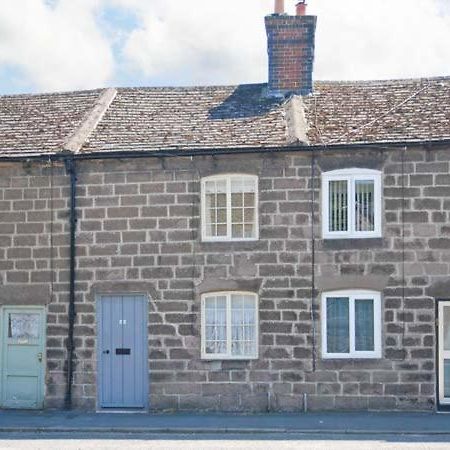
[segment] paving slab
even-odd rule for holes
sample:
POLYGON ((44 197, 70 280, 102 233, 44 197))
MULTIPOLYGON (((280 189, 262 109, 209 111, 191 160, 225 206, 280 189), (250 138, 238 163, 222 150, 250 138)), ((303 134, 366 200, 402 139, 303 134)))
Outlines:
POLYGON ((341 412, 294 414, 257 414, 247 415, 239 414, 187 413, 165 414, 97 413, 90 413, 78 411, 22 411, 0 410, 0 432, 72 432, 169 433, 266 433, 359 434, 365 433, 376 434, 421 434, 450 435, 450 415, 430 413, 375 413, 359 412, 345 413, 341 412))

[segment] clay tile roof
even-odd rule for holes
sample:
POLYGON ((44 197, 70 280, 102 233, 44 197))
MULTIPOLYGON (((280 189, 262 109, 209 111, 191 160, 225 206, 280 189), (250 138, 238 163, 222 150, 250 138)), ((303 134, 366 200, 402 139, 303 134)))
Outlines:
POLYGON ((147 150, 227 147, 270 146, 287 145, 286 122, 284 118, 284 110, 280 100, 266 98, 263 94, 264 85, 243 85, 224 87, 157 88, 118 89, 117 96, 84 147, 83 151, 147 150))
POLYGON ((80 126, 84 118, 93 107, 99 95, 102 90, 85 91, 49 94, 0 96, 0 155, 5 156, 32 155, 58 152, 62 150, 66 139, 80 126))
POLYGON ((450 77, 381 81, 347 82, 316 82, 313 96, 304 98, 307 114, 307 119, 310 127, 308 135, 310 144, 339 144, 408 141, 450 139, 450 77))
POLYGON ((230 86, 171 88, 119 88, 105 101, 106 90, 85 91, 53 94, 0 96, 0 156, 16 156, 53 153, 70 149, 70 139, 80 140, 79 153, 121 151, 160 150, 184 150, 194 148, 286 147, 293 144, 323 145, 432 140, 450 139, 450 77, 424 79, 358 82, 316 82, 313 95, 285 100, 264 97, 264 84, 230 86))

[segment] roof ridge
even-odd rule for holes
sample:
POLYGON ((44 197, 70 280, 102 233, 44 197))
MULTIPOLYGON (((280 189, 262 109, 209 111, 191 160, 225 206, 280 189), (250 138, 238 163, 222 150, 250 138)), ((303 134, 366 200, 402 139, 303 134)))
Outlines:
POLYGON ((96 128, 118 93, 115 88, 106 88, 101 94, 90 111, 88 111, 81 123, 69 137, 68 137, 63 146, 63 149, 74 153, 79 153, 81 149, 89 137, 96 128))
POLYGON ((420 77, 414 78, 391 78, 387 79, 365 80, 315 80, 314 83, 316 85, 324 84, 343 85, 355 86, 356 85, 384 85, 388 84, 392 85, 396 84, 413 83, 440 82, 438 81, 450 81, 450 75, 448 76, 420 77))
POLYGON ((106 88, 97 88, 93 89, 89 89, 75 90, 65 91, 43 92, 26 93, 12 94, 0 94, 0 99, 5 99, 12 98, 10 99, 23 98, 34 98, 56 96, 78 95, 83 94, 92 94, 97 92, 99 93, 103 92, 106 88))
POLYGON ((147 91, 180 91, 180 92, 197 90, 200 91, 205 91, 221 89, 231 89, 229 90, 245 87, 249 88, 262 87, 268 84, 266 83, 242 83, 240 84, 214 85, 202 85, 180 86, 126 86, 118 87, 117 89, 119 92, 124 91, 136 91, 140 90, 147 91))

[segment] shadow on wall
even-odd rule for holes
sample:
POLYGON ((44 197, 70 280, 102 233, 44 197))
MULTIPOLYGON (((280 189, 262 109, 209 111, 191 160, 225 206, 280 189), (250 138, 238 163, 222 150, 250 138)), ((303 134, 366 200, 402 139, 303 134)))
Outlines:
POLYGON ((265 96, 266 84, 255 84, 253 85, 239 85, 228 98, 219 105, 211 109, 208 116, 209 120, 242 119, 267 115, 273 110, 279 108, 284 99, 276 98, 270 98, 265 96))

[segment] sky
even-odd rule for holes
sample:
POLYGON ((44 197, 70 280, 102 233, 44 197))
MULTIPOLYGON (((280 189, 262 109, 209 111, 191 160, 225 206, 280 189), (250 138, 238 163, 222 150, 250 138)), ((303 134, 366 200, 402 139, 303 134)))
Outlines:
MULTIPOLYGON (((0 17, 0 94, 64 91, 114 86, 174 86, 235 84, 267 81, 267 44, 263 18, 273 11, 274 0, 1 0, 0 17)), ((324 80, 388 79, 450 75, 450 0, 309 0, 308 13, 318 15, 314 78, 324 80)), ((287 13, 294 14, 296 0, 285 0, 287 13)))

